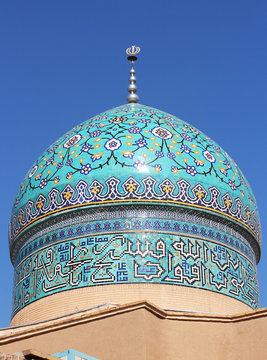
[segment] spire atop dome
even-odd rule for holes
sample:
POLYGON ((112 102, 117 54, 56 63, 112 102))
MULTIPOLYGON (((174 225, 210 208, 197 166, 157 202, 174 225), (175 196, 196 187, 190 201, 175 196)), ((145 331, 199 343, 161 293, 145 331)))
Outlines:
POLYGON ((134 67, 134 63, 137 59, 137 56, 136 56, 140 51, 140 47, 137 47, 134 45, 129 48, 127 48, 126 52, 128 56, 128 60, 131 61, 132 67, 131 65, 130 76, 128 90, 129 94, 127 98, 127 102, 130 103, 138 103, 139 98, 137 94, 136 95, 137 88, 136 84, 135 86, 136 80, 134 67))

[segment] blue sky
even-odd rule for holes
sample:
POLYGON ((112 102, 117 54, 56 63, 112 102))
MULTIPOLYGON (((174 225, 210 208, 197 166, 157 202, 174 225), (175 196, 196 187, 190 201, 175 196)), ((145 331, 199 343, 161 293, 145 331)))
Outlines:
MULTIPOLYGON (((140 103, 158 108, 181 118, 203 131, 225 149, 241 168, 252 187, 258 203, 263 231, 263 240, 265 236, 267 208, 266 189, 266 94, 267 67, 266 63, 267 1, 226 0, 150 1, 72 1, 68 0, 26 1, 1 1, 0 8, 0 29, 1 45, 0 68, 0 113, 2 126, 1 187, 1 236, 0 271, 2 275, 0 289, 0 327, 9 326, 10 316, 13 270, 9 260, 7 233, 10 212, 17 188, 34 161, 49 145, 74 126, 99 113, 126 102, 129 73, 129 65, 124 50, 134 43, 142 48, 136 67, 137 82, 140 103)), ((258 267, 261 299, 261 307, 267 307, 267 285, 265 280, 267 261, 267 249, 263 242, 262 257, 258 267)))

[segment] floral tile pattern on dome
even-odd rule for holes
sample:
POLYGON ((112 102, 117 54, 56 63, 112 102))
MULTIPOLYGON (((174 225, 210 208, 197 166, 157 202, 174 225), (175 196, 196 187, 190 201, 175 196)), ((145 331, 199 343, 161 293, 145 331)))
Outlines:
MULTIPOLYGON (((120 196, 126 192, 132 194, 132 198, 141 193, 144 179, 148 176, 156 180, 157 184, 164 184, 163 188, 152 193, 145 193, 144 199, 152 198, 156 195, 166 199, 176 196, 178 190, 177 183, 183 178, 188 185, 188 189, 196 189, 195 197, 208 208, 215 208, 218 204, 210 207, 208 199, 209 194, 205 194, 213 184, 220 195, 220 207, 227 207, 229 211, 242 213, 241 217, 245 219, 245 223, 249 226, 260 236, 259 221, 256 203, 251 190, 241 171, 230 157, 221 148, 205 135, 187 123, 175 117, 161 111, 142 105, 137 104, 122 106, 103 113, 77 126, 48 148, 32 167, 22 183, 16 197, 11 220, 11 238, 15 237, 17 230, 31 222, 25 219, 36 218, 49 206, 51 212, 57 209, 53 204, 73 201, 73 192, 81 180, 88 184, 89 198, 94 196, 105 197, 107 189, 107 180, 112 176, 127 187, 120 189, 120 196), (237 210, 237 201, 242 210, 237 210), (126 183, 129 178, 133 180, 126 183), (195 187, 200 184, 200 189, 195 187)), ((115 200, 117 193, 108 193, 109 200, 115 200)), ((79 201, 79 196, 76 200, 76 206, 79 201)))

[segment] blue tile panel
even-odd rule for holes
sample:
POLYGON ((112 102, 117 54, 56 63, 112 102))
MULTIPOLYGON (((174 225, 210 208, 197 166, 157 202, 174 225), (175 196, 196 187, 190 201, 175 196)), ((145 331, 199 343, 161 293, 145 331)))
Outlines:
POLYGON ((238 222, 241 226, 250 230, 259 243, 261 237, 259 217, 256 202, 251 189, 242 173, 235 163, 223 149, 198 130, 185 122, 164 112, 145 106, 137 104, 122 106, 105 112, 77 126, 48 148, 33 165, 19 188, 12 212, 9 235, 11 244, 21 231, 40 220, 44 220, 50 215, 71 209, 107 204, 132 202, 139 203, 157 203, 196 208, 202 211, 207 210, 238 222))
POLYGON ((109 213, 110 217, 107 221, 100 219, 101 215, 99 214, 98 219, 90 222, 79 223, 80 218, 73 218, 71 226, 66 226, 67 221, 59 222, 56 226, 57 230, 49 232, 45 228, 44 236, 38 236, 40 233, 33 237, 35 240, 30 239, 25 245, 21 247, 15 262, 15 266, 31 254, 47 245, 51 245, 59 241, 76 238, 83 236, 92 236, 100 234, 103 236, 119 232, 124 232, 135 231, 136 233, 144 231, 155 231, 159 233, 171 233, 175 235, 185 235, 189 234, 202 239, 213 240, 219 242, 223 245, 230 246, 238 251, 240 251, 246 256, 256 265, 255 253, 245 238, 231 228, 224 225, 214 225, 214 220, 201 218, 187 214, 180 214, 159 210, 149 211, 149 214, 154 211, 155 218, 148 217, 148 212, 143 210, 143 217, 137 217, 142 215, 142 211, 134 210, 127 210, 128 218, 117 218, 119 212, 124 216, 126 211, 117 211, 109 213), (168 213, 170 218, 172 215, 175 219, 160 218, 160 215, 167 217, 168 213), (134 217, 132 220, 130 214, 134 217), (116 215, 115 219, 111 218, 116 215))
POLYGON ((52 355, 59 358, 63 358, 67 360, 99 360, 93 357, 75 350, 71 349, 57 353, 56 353, 52 355))
MULTIPOLYGON (((94 234, 90 236, 83 235, 67 240, 62 240, 38 249, 19 263, 15 270, 12 316, 28 304, 45 297, 63 291, 85 287, 118 284, 136 284, 144 283, 163 284, 175 286, 186 286, 204 289, 229 296, 245 303, 254 309, 258 307, 259 301, 256 266, 244 253, 230 246, 223 245, 215 240, 209 240, 193 235, 184 235, 172 234, 163 229, 159 234, 155 231, 151 233, 132 231, 125 233, 107 233, 102 235, 94 234)), ((105 226, 104 222, 101 226, 105 226)))

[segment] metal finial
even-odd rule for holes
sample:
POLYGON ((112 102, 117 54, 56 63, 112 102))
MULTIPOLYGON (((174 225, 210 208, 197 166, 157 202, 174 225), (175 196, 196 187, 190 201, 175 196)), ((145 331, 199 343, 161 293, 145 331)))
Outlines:
POLYGON ((130 74, 131 75, 129 81, 130 85, 128 87, 128 92, 130 93, 127 98, 127 102, 130 103, 137 103, 139 99, 138 95, 136 94, 137 88, 136 84, 135 86, 136 80, 134 67, 134 63, 137 59, 136 53, 137 55, 140 51, 140 48, 134 45, 129 48, 127 48, 126 52, 128 56, 128 60, 131 61, 132 65, 131 67, 130 74))

